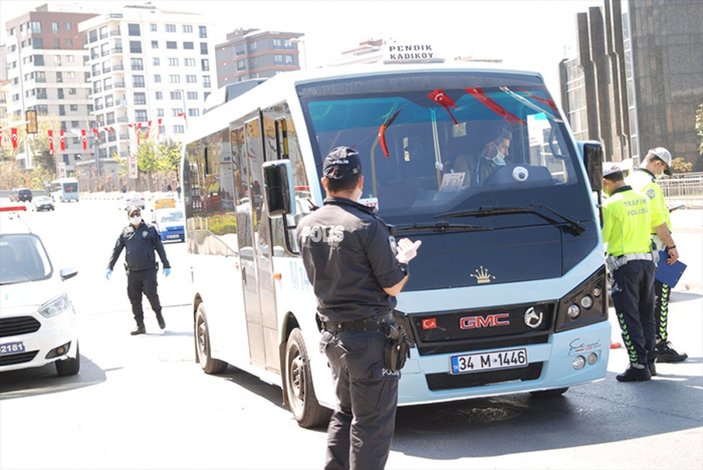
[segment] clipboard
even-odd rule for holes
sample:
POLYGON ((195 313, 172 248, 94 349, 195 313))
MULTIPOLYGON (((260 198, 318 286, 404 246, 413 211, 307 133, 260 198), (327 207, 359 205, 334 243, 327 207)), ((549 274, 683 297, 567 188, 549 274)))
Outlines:
POLYGON ((676 286, 687 266, 687 265, 678 260, 672 265, 667 264, 666 260, 669 255, 664 251, 660 251, 659 254, 660 258, 655 275, 655 280, 668 285, 672 288, 676 286))

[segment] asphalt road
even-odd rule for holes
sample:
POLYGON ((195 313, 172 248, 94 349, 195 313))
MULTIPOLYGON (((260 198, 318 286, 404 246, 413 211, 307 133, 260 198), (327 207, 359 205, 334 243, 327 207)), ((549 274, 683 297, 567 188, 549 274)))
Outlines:
MULTIPOLYGON (((55 213, 27 214, 50 248, 55 266, 77 266, 80 275, 66 282, 81 316, 81 372, 77 377, 57 378, 52 366, 32 370, 0 373, 0 469, 66 469, 319 468, 323 466, 326 431, 300 429, 288 411, 282 408, 280 390, 233 368, 218 376, 205 376, 194 362, 192 330, 188 312, 189 292, 184 243, 166 245, 174 271, 168 279, 159 278, 167 329, 160 332, 145 300, 148 335, 132 337, 128 334, 133 325, 126 293, 126 279, 116 270, 111 281, 104 280, 105 265, 113 244, 127 218, 114 201, 88 201, 59 205, 55 213)), ((674 345, 691 356, 685 364, 659 364, 659 376, 647 383, 621 384, 614 377, 627 366, 624 349, 612 350, 606 380, 570 389, 563 397, 539 401, 525 394, 399 409, 388 469, 500 468, 703 469, 703 255, 703 211, 675 211, 676 243, 689 268, 672 295, 669 332, 674 345)), ((612 318, 614 340, 618 340, 619 328, 612 318)))

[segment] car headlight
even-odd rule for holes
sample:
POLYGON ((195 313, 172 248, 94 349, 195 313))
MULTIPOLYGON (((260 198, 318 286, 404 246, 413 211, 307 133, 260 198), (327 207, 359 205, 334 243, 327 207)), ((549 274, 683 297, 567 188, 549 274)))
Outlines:
POLYGON ((580 327, 607 320, 607 314, 606 295, 604 297, 606 276, 605 275, 605 268, 603 266, 575 289, 570 292, 560 300, 558 308, 556 327, 557 332, 580 327))
POLYGON ((53 298, 40 306, 38 309, 39 313, 46 318, 50 318, 59 314, 70 308, 71 305, 69 300, 65 293, 53 298))

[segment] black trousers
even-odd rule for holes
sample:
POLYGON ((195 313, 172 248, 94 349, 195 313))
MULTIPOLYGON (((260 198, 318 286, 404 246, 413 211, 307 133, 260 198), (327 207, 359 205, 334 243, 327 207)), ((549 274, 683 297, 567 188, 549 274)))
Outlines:
POLYGON ((328 429, 328 443, 325 469, 355 469, 364 470, 383 469, 387 460, 395 427, 395 420, 400 372, 390 372, 384 368, 384 356, 385 334, 381 332, 342 332, 334 334, 324 330, 320 346, 325 351, 333 374, 338 402, 338 409, 333 413, 328 429))
POLYGON ((631 363, 647 364, 655 361, 655 336, 654 299, 653 295, 655 266, 652 261, 642 260, 635 260, 627 263, 613 273, 614 281, 612 297, 616 313, 621 327, 623 340, 631 363))
POLYGON ((159 318, 160 317, 162 308, 159 299, 157 291, 157 268, 138 271, 127 271, 128 280, 127 289, 128 296, 131 303, 134 318, 138 326, 144 327, 144 315, 142 305, 142 293, 146 296, 150 303, 153 310, 159 318))
MULTIPOLYGON (((655 317, 657 321, 657 331, 656 336, 657 342, 664 342, 668 341, 668 335, 667 331, 668 321, 668 309, 670 297, 670 286, 655 280, 655 293, 656 297, 655 306, 655 317)), ((659 262, 666 262, 663 260, 659 262)))

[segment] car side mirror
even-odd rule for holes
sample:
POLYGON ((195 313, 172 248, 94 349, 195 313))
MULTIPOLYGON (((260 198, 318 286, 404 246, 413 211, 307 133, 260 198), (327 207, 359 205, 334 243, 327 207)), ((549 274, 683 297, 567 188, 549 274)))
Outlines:
POLYGON ((600 192, 602 189, 603 167, 603 148, 599 142, 591 141, 581 142, 582 150, 583 160, 592 191, 600 192))
POLYGON ((60 274, 62 281, 64 281, 71 278, 76 276, 78 274, 78 270, 76 268, 72 267, 67 267, 69 268, 63 268, 60 270, 60 274))

